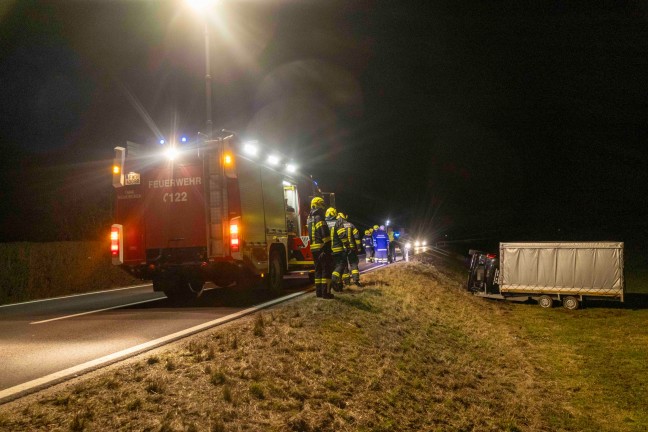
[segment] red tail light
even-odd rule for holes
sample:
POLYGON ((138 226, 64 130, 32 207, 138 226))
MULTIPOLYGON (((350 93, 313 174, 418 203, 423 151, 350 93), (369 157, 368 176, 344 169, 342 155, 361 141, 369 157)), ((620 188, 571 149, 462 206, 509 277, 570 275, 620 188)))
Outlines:
POLYGON ((118 265, 123 263, 123 230, 122 225, 117 224, 113 224, 111 228, 111 232, 110 237, 111 244, 110 248, 111 252, 112 264, 118 265))
POLYGON ((489 259, 493 259, 496 258, 497 255, 495 254, 487 254, 487 258, 489 259))
POLYGON ((239 230, 238 221, 231 221, 230 224, 230 251, 233 253, 239 252, 239 230))

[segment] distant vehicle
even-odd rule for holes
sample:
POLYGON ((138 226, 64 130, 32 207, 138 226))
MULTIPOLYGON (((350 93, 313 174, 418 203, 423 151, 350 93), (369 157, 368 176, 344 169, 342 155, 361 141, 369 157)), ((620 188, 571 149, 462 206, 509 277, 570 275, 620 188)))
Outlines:
POLYGON ((334 194, 323 193, 312 179, 295 173, 292 167, 280 164, 278 159, 267 155, 262 158, 258 149, 242 143, 232 135, 192 146, 168 150, 165 156, 159 148, 146 154, 117 147, 113 170, 113 184, 115 192, 114 223, 111 230, 112 264, 121 266, 141 278, 152 280, 154 290, 163 292, 172 300, 185 301, 199 295, 207 281, 220 286, 245 286, 262 276, 272 290, 281 290, 285 272, 312 270, 313 262, 306 225, 310 199, 315 194, 323 196, 328 205, 334 205, 334 194))
POLYGON ((500 256, 472 250, 467 288, 476 295, 482 297, 523 301, 534 298, 542 307, 551 308, 557 300, 567 309, 577 309, 584 299, 610 299, 624 301, 623 242, 539 242, 537 243, 500 243, 500 256))

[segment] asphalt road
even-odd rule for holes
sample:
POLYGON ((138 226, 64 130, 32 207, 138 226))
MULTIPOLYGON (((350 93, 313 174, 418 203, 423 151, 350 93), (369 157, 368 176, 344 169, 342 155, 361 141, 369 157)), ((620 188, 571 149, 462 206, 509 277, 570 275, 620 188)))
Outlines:
MULTIPOLYGON (((182 307, 175 306, 161 293, 153 292, 151 284, 136 287, 0 307, 0 391, 44 377, 64 370, 229 315, 276 298, 263 288, 244 290, 215 288, 206 290, 198 300, 182 307)), ((286 278, 285 294, 301 292, 312 287, 305 276, 300 277, 290 276, 286 278)), ((361 272, 377 265, 361 263, 361 272)))

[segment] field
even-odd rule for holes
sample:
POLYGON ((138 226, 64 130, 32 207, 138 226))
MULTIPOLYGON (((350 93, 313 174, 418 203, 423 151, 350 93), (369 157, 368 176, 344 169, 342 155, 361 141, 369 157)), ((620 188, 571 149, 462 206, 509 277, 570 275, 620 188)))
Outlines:
POLYGON ((108 242, 83 242, 19 243, 0 243, 0 304, 12 303, 99 290, 138 283, 137 279, 130 276, 122 270, 111 265, 108 242))
POLYGON ((308 296, 139 357, 78 380, 0 407, 0 431, 46 430, 257 431, 428 431, 555 431, 645 431, 648 427, 648 366, 648 311, 640 302, 631 307, 602 304, 571 312, 560 308, 545 310, 536 305, 489 301, 473 297, 462 289, 463 273, 428 256, 420 262, 401 263, 364 275, 365 286, 339 294, 335 300, 327 301, 308 296))

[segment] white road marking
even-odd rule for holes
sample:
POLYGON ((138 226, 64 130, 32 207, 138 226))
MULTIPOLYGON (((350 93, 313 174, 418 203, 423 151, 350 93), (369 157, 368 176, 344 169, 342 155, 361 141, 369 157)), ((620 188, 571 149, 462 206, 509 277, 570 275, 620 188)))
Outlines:
POLYGON ((379 268, 384 267, 387 265, 385 264, 380 264, 378 266, 363 270, 363 271, 359 273, 362 274, 366 273, 370 271, 372 271, 379 268))
POLYGON ((140 304, 161 300, 166 298, 166 296, 156 298, 137 302, 135 302, 111 307, 79 313, 70 315, 63 316, 40 321, 32 322, 29 324, 40 324, 60 320, 81 316, 96 313, 114 309, 122 308, 125 307, 140 304))
MULTIPOLYGON (((260 310, 305 294, 313 291, 299 291, 229 315, 147 342, 59 371, 0 391, 0 404, 4 403, 79 375, 105 366, 178 340, 205 330, 237 319, 260 310)), ((36 324, 100 311, 91 311, 83 313, 32 323, 36 324)), ((360 272, 365 273, 387 266, 382 264, 360 272)), ((136 304, 159 300, 159 298, 130 304, 136 304)), ((123 305, 101 310, 108 310, 129 305, 123 305)))
POLYGON ((34 303, 63 299, 104 293, 118 291, 131 289, 144 287, 153 285, 150 282, 149 284, 145 284, 125 287, 106 290, 90 292, 57 297, 42 299, 35 300, 18 303, 14 303, 10 304, 0 305, 0 308, 4 308, 8 307, 19 306, 34 303))
POLYGON ((145 343, 74 366, 0 391, 0 404, 54 384, 77 375, 91 371, 110 364, 175 341, 215 326, 225 323, 304 294, 309 291, 300 291, 229 315, 150 341, 145 343))

